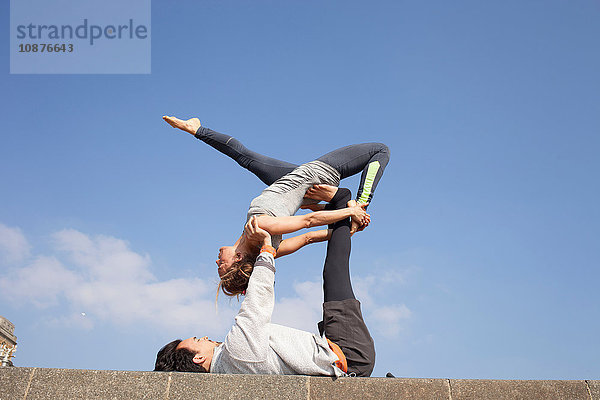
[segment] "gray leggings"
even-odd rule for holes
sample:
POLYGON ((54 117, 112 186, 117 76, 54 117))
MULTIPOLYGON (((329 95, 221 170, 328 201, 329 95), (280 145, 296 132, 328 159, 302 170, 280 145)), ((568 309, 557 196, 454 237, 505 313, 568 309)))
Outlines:
MULTIPOLYGON (((317 159, 335 168, 340 174, 342 179, 356 174, 362 171, 361 179, 357 193, 357 202, 370 203, 376 187, 382 176, 390 156, 389 148, 381 143, 364 143, 347 146, 330 152, 317 159)), ((268 186, 295 169, 298 165, 290 163, 266 156, 248 149, 238 140, 230 136, 216 132, 204 127, 200 127, 194 136, 203 141, 234 160, 241 166, 254 174, 268 186)))

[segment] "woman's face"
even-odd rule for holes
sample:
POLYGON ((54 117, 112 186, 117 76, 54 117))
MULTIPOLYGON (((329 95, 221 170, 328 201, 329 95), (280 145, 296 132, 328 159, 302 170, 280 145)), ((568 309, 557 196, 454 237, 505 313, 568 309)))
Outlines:
POLYGON ((231 267, 233 263, 241 258, 236 252, 234 246, 224 246, 219 249, 219 253, 218 258, 216 261, 219 276, 222 277, 231 267))

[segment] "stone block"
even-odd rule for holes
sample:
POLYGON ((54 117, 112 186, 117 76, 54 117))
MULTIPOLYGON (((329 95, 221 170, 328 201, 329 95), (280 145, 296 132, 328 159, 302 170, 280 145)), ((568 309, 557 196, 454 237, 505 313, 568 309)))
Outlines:
POLYGON ((450 380, 452 400, 482 399, 491 400, 526 400, 535 399, 554 400, 590 400, 589 395, 585 381, 563 381, 531 380, 450 380))
POLYGON ((449 392, 448 381, 443 379, 416 379, 394 378, 342 378, 334 380, 332 378, 320 377, 310 377, 310 399, 342 399, 346 400, 355 399, 359 400, 374 399, 398 399, 409 400, 414 399, 424 400, 433 399, 437 400, 444 399, 449 399, 449 392))
POLYGON ((0 400, 6 400, 23 399, 32 373, 35 368, 0 367, 0 400))
POLYGON ((287 400, 308 399, 308 377, 304 376, 247 375, 204 374, 200 373, 172 373, 169 388, 169 399, 186 400, 195 400, 199 399, 208 400, 221 400, 228 399, 235 400, 258 399, 287 400))
POLYGON ((78 370, 55 369, 35 369, 26 400, 59 399, 71 400, 80 399, 84 400, 117 399, 129 400, 146 399, 160 399, 165 398, 168 380, 168 374, 162 374, 151 372, 78 370))

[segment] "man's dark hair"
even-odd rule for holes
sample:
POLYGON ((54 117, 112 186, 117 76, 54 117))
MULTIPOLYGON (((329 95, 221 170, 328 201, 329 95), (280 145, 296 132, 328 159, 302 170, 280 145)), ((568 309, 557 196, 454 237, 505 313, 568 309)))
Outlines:
POLYGON ((168 371, 191 372, 208 372, 199 364, 194 363, 193 359, 195 355, 193 352, 185 348, 177 349, 177 347, 182 341, 178 339, 169 343, 158 351, 154 371, 168 371))

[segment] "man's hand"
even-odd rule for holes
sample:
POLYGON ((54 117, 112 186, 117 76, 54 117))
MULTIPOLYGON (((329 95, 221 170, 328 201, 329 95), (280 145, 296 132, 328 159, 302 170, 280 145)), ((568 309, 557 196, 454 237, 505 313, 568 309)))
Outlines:
POLYGON ((271 235, 265 230, 259 227, 258 222, 258 218, 254 215, 247 223, 244 228, 244 232, 247 237, 251 242, 255 242, 259 243, 259 246, 266 245, 272 246, 271 235))
POLYGON ((337 192, 338 188, 334 186, 323 184, 317 184, 308 189, 304 197, 320 201, 324 201, 328 202, 334 197, 337 192))

